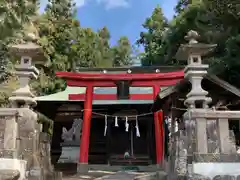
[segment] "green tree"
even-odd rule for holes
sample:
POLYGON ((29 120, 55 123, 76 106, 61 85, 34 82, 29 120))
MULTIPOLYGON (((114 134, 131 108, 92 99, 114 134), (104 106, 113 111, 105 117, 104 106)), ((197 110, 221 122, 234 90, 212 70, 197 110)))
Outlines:
POLYGON ((101 66, 104 67, 111 67, 113 64, 113 52, 111 51, 110 42, 109 44, 110 38, 110 33, 108 29, 106 28, 108 27, 104 27, 98 31, 99 39, 99 50, 101 54, 101 60, 100 58, 101 64, 101 66))
POLYGON ((218 44, 218 46, 215 52, 215 58, 212 59, 212 71, 222 78, 226 80, 235 86, 240 87, 239 79, 240 77, 240 73, 238 70, 240 66, 238 59, 240 58, 240 39, 239 35, 240 31, 240 5, 239 1, 235 0, 230 1, 230 0, 223 1, 209 0, 204 0, 203 2, 205 6, 205 10, 206 12, 205 16, 200 16, 199 19, 203 21, 203 26, 198 26, 202 29, 210 33, 210 38, 211 36, 210 42, 218 44))
POLYGON ((166 52, 167 51, 163 48, 165 43, 164 38, 165 32, 167 31, 168 25, 167 20, 164 16, 162 12, 161 6, 157 6, 154 10, 151 16, 152 17, 147 18, 143 26, 147 31, 145 32, 141 32, 140 34, 140 38, 137 42, 137 44, 142 45, 144 46, 144 50, 145 50, 144 56, 142 60, 142 65, 147 66, 159 64, 163 64, 165 60, 166 52))
MULTIPOLYGON (((218 45, 213 55, 213 58, 208 59, 211 65, 210 71, 211 71, 234 85, 240 87, 238 80, 240 77, 240 73, 236 70, 240 68, 237 60, 240 56, 239 34, 240 32, 240 4, 238 0, 229 1, 231 0, 224 1, 210 0, 179 0, 176 6, 176 16, 167 24, 167 30, 162 33, 162 36, 156 36, 153 32, 153 28, 149 28, 149 22, 152 22, 156 13, 156 8, 153 12, 152 16, 146 20, 144 26, 147 31, 146 33, 141 33, 138 43, 143 45, 145 49, 144 55, 142 59, 144 65, 157 65, 161 64, 172 65, 177 65, 181 63, 175 60, 174 57, 180 45, 186 42, 184 37, 189 30, 197 30, 202 38, 198 40, 204 43, 210 43, 218 45)), ((158 27, 156 32, 163 32, 161 27, 158 27)), ((155 20, 159 23, 164 21, 159 20, 155 20)))
POLYGON ((112 47, 113 57, 113 66, 117 67, 121 66, 125 66, 133 64, 132 63, 132 57, 131 59, 132 52, 132 48, 129 39, 127 37, 123 36, 118 41, 117 45, 112 47))
POLYGON ((56 92, 62 90, 65 86, 62 80, 55 77, 55 71, 68 71, 73 69, 75 62, 72 61, 77 59, 72 55, 76 55, 72 49, 72 40, 76 37, 73 37, 74 32, 79 26, 75 19, 75 5, 72 0, 50 0, 47 6, 44 14, 40 16, 37 22, 40 37, 39 42, 43 49, 46 57, 48 61, 41 69, 42 74, 40 75, 46 79, 39 83, 33 83, 33 87, 39 90, 38 95, 48 94, 56 92))
POLYGON ((0 25, 0 78, 0 82, 6 79, 9 74, 9 69, 7 68, 11 66, 11 63, 8 56, 8 48, 7 48, 10 43, 14 43, 17 39, 21 39, 22 35, 21 29, 22 30, 23 29, 23 25, 28 22, 32 17, 36 15, 36 10, 38 6, 38 1, 36 0, 23 0, 11 1, 4 0, 0 1, 0 20, 1 18, 0 25))

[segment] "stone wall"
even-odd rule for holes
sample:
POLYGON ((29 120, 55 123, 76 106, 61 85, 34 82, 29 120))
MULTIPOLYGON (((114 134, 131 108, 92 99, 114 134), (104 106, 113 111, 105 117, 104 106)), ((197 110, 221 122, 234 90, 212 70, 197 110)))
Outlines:
POLYGON ((42 133, 41 130, 42 129, 41 125, 37 123, 37 116, 35 112, 28 108, 2 108, 0 111, 0 179, 33 180, 61 180, 62 178, 61 173, 54 172, 52 165, 51 167, 50 152, 50 137, 46 133, 42 133))

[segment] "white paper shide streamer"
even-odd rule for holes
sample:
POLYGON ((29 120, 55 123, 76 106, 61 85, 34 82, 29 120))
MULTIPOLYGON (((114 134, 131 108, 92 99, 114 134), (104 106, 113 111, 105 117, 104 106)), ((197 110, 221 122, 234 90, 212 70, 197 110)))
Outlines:
POLYGON ((136 115, 136 126, 135 124, 136 132, 136 136, 139 137, 140 137, 140 131, 139 130, 138 119, 136 115))
POLYGON ((129 128, 128 117, 126 115, 125 120, 125 131, 128 132, 129 128))
POLYGON ((118 118, 119 117, 115 116, 115 127, 119 127, 118 122, 118 118))
POLYGON ((107 130, 107 115, 105 115, 105 123, 104 136, 106 136, 107 130))

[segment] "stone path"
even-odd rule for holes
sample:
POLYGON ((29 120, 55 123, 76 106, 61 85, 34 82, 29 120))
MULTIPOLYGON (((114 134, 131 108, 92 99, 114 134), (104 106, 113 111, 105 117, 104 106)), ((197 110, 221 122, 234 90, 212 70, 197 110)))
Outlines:
POLYGON ((63 180, 133 180, 137 178, 137 177, 141 177, 148 176, 154 173, 146 173, 128 172, 117 172, 113 173, 109 172, 108 174, 106 173, 98 174, 100 173, 90 173, 87 175, 77 175, 64 177, 63 180))
POLYGON ((117 173, 110 175, 105 176, 98 178, 94 179, 97 180, 132 180, 138 175, 128 172, 117 172, 117 173))

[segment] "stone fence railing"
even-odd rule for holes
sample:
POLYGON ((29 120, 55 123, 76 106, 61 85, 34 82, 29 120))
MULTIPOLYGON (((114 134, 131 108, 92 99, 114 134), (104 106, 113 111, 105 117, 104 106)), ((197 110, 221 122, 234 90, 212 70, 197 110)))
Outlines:
MULTIPOLYGON (((188 149, 189 153, 194 155, 194 161, 202 161, 198 157, 195 152, 199 154, 236 154, 235 138, 233 134, 229 129, 229 119, 234 120, 240 120, 240 111, 218 111, 210 110, 201 109, 197 110, 190 110, 184 114, 185 127, 186 135, 188 138, 188 149)), ((217 159, 213 160, 216 161, 217 159)))
POLYGON ((2 108, 0 111, 0 177, 4 176, 12 176, 13 172, 17 176, 11 177, 19 180, 27 179, 56 180, 61 180, 61 173, 55 173, 51 165, 50 156, 50 139, 46 133, 42 133, 41 130, 42 129, 41 125, 37 123, 37 117, 36 113, 31 110, 27 108, 20 108, 16 109, 12 108, 2 108))
MULTIPOLYGON (((186 112, 183 117, 184 117, 185 129, 174 132, 171 133, 170 144, 170 149, 169 164, 170 172, 179 176, 185 176, 194 173, 192 164, 197 163, 240 163, 240 156, 237 152, 234 133, 229 129, 229 125, 228 120, 240 120, 240 111, 219 111, 199 109, 194 109, 186 112)), ((240 179, 240 172, 238 176, 240 179)), ((218 174, 218 178, 220 177, 218 174)))

